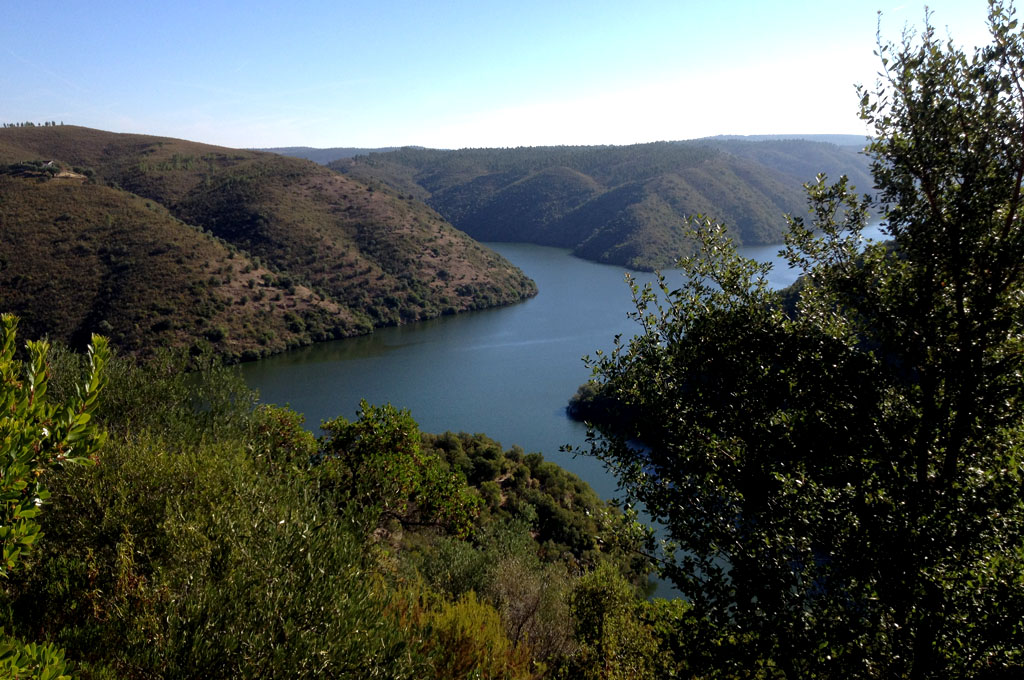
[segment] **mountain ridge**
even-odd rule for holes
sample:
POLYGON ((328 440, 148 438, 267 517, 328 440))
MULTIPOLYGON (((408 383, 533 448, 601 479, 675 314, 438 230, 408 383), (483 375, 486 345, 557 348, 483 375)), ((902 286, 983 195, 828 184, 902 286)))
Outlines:
POLYGON ((336 160, 327 166, 376 186, 386 187, 424 201, 458 228, 481 241, 518 241, 571 248, 575 254, 588 259, 640 269, 665 268, 694 248, 684 228, 692 215, 703 214, 725 222, 737 242, 750 245, 782 242, 786 214, 801 215, 807 210, 803 185, 822 171, 834 178, 846 173, 856 187, 872 187, 867 160, 850 146, 796 139, 747 140, 716 139, 615 146, 569 146, 447 150, 408 148, 336 160))

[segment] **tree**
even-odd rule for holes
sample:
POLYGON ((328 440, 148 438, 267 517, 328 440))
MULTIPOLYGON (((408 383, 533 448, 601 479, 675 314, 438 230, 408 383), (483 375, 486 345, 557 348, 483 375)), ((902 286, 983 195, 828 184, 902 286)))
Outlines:
POLYGON ((419 428, 407 410, 399 410, 390 405, 380 407, 372 406, 362 401, 356 422, 340 417, 321 424, 325 434, 319 441, 317 459, 322 485, 340 492, 340 501, 358 509, 359 521, 369 533, 390 520, 405 525, 436 525, 459 535, 468 533, 481 500, 470 491, 460 472, 450 470, 437 455, 421 450, 419 428))
POLYGON ((570 607, 575 626, 576 640, 579 647, 575 656, 569 663, 569 676, 584 680, 617 680, 631 678, 654 678, 660 666, 670 665, 666 656, 659 656, 658 641, 652 628, 643 621, 639 613, 643 606, 643 600, 638 600, 630 585, 611 565, 605 563, 579 578, 570 599, 570 607))
MULTIPOLYGON (((48 374, 47 357, 49 346, 45 341, 26 342, 28 361, 25 365, 15 357, 17 318, 5 313, 0 318, 0 547, 2 554, 0 577, 6 578, 42 535, 37 518, 49 494, 44 484, 47 471, 55 467, 89 462, 103 440, 103 435, 90 420, 99 393, 104 383, 103 369, 109 357, 107 342, 95 335, 88 354, 89 369, 84 381, 77 389, 74 397, 66 404, 52 403, 47 397, 48 374)), ((68 678, 63 652, 49 644, 25 643, 0 629, 0 676, 12 677, 68 678)))
POLYGON ((889 243, 864 245, 860 235, 870 208, 843 179, 830 186, 823 176, 808 186, 811 221, 790 217, 785 255, 803 273, 799 285, 784 293, 768 289, 764 266, 738 257, 722 226, 701 217, 692 223, 702 251, 680 263, 687 278, 674 290, 662 276, 655 287, 634 288, 639 335, 591 361, 601 397, 612 404, 599 424, 592 451, 617 473, 625 492, 664 524, 673 542, 664 552, 664 572, 692 603, 698 624, 691 632, 708 672, 793 677, 981 677, 1024 665, 1024 499, 1021 492, 1024 449, 1024 220, 1021 214, 1024 158, 1024 40, 1011 5, 989 1, 990 44, 969 56, 951 42, 938 40, 927 16, 920 35, 907 31, 899 44, 879 43, 883 71, 874 89, 860 88, 862 117, 876 131, 869 152, 889 243))

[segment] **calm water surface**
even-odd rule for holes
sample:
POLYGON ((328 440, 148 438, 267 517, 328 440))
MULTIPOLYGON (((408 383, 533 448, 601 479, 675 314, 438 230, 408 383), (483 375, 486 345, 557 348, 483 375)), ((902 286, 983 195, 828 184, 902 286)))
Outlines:
MULTIPOLYGON (((528 301, 512 306, 444 318, 403 327, 381 329, 368 336, 314 345, 242 366, 247 383, 258 390, 264 403, 287 404, 305 415, 309 426, 339 415, 354 418, 360 399, 409 409, 423 431, 484 433, 508 448, 516 444, 528 451, 536 451, 583 478, 605 499, 615 496, 616 480, 594 459, 559 452, 561 445, 585 446, 585 428, 564 415, 567 401, 590 374, 580 358, 599 349, 611 350, 615 334, 634 335, 638 327, 626 317, 633 305, 622 267, 592 263, 571 256, 567 250, 522 244, 488 244, 535 280, 540 294, 528 301)), ((778 262, 779 245, 741 249, 747 257, 778 262)), ((772 284, 780 287, 791 283, 796 274, 779 261, 772 273, 772 284)), ((652 274, 633 273, 640 283, 653 280, 652 274)), ((680 274, 669 272, 669 282, 680 274)))

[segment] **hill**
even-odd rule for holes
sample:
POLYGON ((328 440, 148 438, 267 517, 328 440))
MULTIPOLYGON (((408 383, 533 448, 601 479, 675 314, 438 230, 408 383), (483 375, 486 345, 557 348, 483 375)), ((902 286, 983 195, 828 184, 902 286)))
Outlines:
POLYGON ((395 150, 399 147, 366 148, 346 147, 316 148, 312 147, 299 146, 295 147, 280 147, 257 149, 258 150, 286 156, 311 160, 322 165, 326 165, 335 160, 371 153, 395 150))
POLYGON ((874 185, 866 157, 860 153, 866 145, 865 138, 852 135, 821 135, 804 138, 791 138, 766 136, 753 138, 710 138, 701 141, 728 154, 753 161, 796 178, 802 183, 812 180, 817 174, 823 172, 830 177, 836 178, 845 173, 853 185, 868 192, 874 185))
POLYGON ((481 241, 518 241, 571 248, 575 254, 588 259, 643 269, 668 266, 692 247, 681 230, 687 215, 710 214, 732 227, 734 239, 743 244, 780 243, 785 213, 804 214, 806 203, 802 185, 822 170, 831 176, 848 174, 856 186, 871 187, 866 160, 851 147, 805 140, 751 141, 719 139, 618 146, 540 147, 505 149, 468 149, 452 151, 411 148, 338 160, 328 165, 347 175, 424 200, 453 224, 481 241))
POLYGON ((167 138, 112 133, 70 126, 0 129, 0 220, 5 234, 0 249, 0 306, 20 314, 29 330, 74 342, 98 330, 132 352, 160 344, 201 347, 206 343, 231 358, 250 358, 300 344, 366 332, 374 328, 519 301, 535 293, 535 285, 507 261, 455 229, 423 204, 305 161, 262 152, 235 150, 167 138))

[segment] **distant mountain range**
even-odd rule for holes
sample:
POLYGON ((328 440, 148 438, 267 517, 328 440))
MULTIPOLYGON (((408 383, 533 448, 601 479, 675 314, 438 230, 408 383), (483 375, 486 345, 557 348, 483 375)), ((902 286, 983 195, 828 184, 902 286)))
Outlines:
POLYGON ((834 179, 845 173, 862 192, 872 188, 868 161, 850 136, 828 136, 847 142, 843 144, 789 138, 748 140, 728 137, 622 146, 570 146, 448 150, 409 148, 337 159, 328 165, 352 178, 426 202, 451 223, 478 240, 525 242, 570 248, 579 257, 641 269, 669 266, 694 247, 684 228, 689 215, 703 214, 725 222, 737 243, 750 244, 780 243, 785 226, 784 214, 804 215, 807 201, 802 186, 822 171, 834 179))
POLYGON ((426 205, 307 161, 261 152, 237 150, 160 137, 112 133, 72 126, 0 128, 0 310, 19 313, 27 337, 45 335, 79 344, 92 332, 104 332, 126 352, 146 352, 160 345, 208 348, 230 358, 249 359, 310 342, 367 332, 373 328, 522 300, 536 292, 535 284, 507 261, 455 229, 426 205))
MULTIPOLYGON (((342 147, 320 148, 304 146, 291 146, 254 149, 298 158, 302 158, 326 165, 336 160, 375 153, 384 153, 405 148, 426 149, 422 146, 369 148, 353 147, 342 147)), ((683 144, 695 141, 781 141, 798 140, 820 142, 845 147, 852 147, 857 151, 861 151, 871 139, 861 135, 837 134, 796 134, 792 135, 720 135, 693 140, 673 142, 683 144)))

